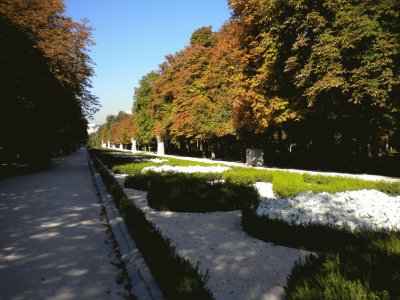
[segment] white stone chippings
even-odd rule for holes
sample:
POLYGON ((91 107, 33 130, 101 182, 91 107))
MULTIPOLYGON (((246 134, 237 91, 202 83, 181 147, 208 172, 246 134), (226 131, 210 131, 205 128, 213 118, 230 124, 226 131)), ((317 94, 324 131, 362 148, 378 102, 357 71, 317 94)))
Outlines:
POLYGON ((275 199, 275 197, 273 193, 273 187, 272 183, 264 182, 257 182, 252 185, 257 189, 257 190, 261 198, 271 199, 275 199))
POLYGON ((165 159, 161 159, 156 158, 152 159, 148 159, 148 161, 153 163, 160 164, 164 162, 168 162, 169 161, 165 159))
POLYGON ((230 170, 230 168, 225 166, 179 166, 163 165, 158 167, 152 166, 146 167, 142 169, 142 173, 144 173, 148 171, 151 171, 159 173, 165 172, 180 173, 221 173, 230 170))
POLYGON ((267 201, 261 201, 255 213, 260 216, 266 216, 270 219, 278 219, 286 222, 290 224, 301 225, 321 225, 339 228, 347 226, 354 231, 370 230, 371 231, 400 231, 400 196, 393 197, 376 190, 361 190, 357 191, 349 191, 332 194, 326 192, 315 194, 311 191, 301 193, 297 196, 267 201))

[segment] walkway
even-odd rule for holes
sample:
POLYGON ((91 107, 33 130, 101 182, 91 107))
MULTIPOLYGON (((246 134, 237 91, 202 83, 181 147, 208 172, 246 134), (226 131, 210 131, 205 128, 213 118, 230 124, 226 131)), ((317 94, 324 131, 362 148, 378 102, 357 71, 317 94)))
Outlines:
POLYGON ((71 155, 54 159, 50 170, 0 180, 0 299, 54 299, 125 299, 126 291, 116 281, 121 278, 121 270, 116 267, 119 262, 116 258, 107 228, 103 223, 99 201, 87 163, 86 151, 82 149, 71 155))
POLYGON ((277 300, 283 298, 288 275, 290 275, 295 262, 306 257, 309 252, 298 249, 290 248, 265 242, 252 237, 245 233, 241 226, 241 211, 199 213, 189 213, 165 212, 154 210, 147 205, 147 192, 130 189, 124 189, 127 195, 146 215, 147 219, 157 226, 160 231, 171 240, 179 254, 189 260, 195 267, 198 262, 200 270, 204 273, 208 270, 209 274, 209 280, 207 284, 216 299, 246 300, 250 299, 277 300))

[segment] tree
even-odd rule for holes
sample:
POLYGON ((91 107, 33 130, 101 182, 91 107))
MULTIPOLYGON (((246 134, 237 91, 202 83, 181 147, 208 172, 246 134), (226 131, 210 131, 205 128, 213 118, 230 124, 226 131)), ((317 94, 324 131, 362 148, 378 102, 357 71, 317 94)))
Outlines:
POLYGON ((285 85, 293 90, 290 100, 297 111, 301 112, 302 118, 316 127, 314 139, 319 139, 321 143, 326 143, 328 148, 335 143, 344 144, 348 153, 353 148, 354 153, 378 154, 384 140, 398 130, 398 123, 394 120, 399 120, 400 51, 398 47, 400 36, 399 26, 400 18, 398 13, 399 5, 398 1, 363 1, 341 2, 322 1, 318 2, 302 1, 291 2, 277 1, 269 7, 269 14, 275 16, 270 23, 270 30, 278 43, 280 56, 276 64, 278 78, 287 78, 285 85), (324 127, 320 126, 322 120, 327 120, 324 127))
POLYGON ((2 161, 13 161, 17 159, 44 167, 49 161, 50 150, 55 153, 62 152, 67 152, 78 143, 84 143, 87 137, 87 121, 83 116, 79 104, 70 92, 63 87, 55 76, 49 71, 48 60, 21 28, 11 22, 6 15, 0 14, 0 80, 2 84, 2 99, 0 113, 0 140, 2 161), (48 112, 58 112, 57 115, 48 112))
POLYGON ((153 142, 155 138, 154 134, 154 130, 155 122, 154 115, 150 108, 151 103, 150 103, 152 95, 153 83, 159 76, 158 72, 153 71, 142 77, 139 83, 139 87, 135 89, 133 107, 132 112, 134 116, 134 122, 137 127, 136 137, 139 144, 147 145, 153 142))
POLYGON ((0 14, 7 18, 9 22, 20 28, 33 43, 33 47, 39 49, 47 60, 50 71, 59 81, 62 86, 78 101, 85 116, 90 117, 98 110, 99 104, 96 97, 90 93, 91 81, 90 79, 93 74, 92 62, 87 53, 89 47, 95 43, 90 39, 91 29, 87 24, 87 20, 83 20, 83 23, 74 22, 69 18, 65 16, 65 8, 62 0, 46 1, 34 0, 30 1, 20 0, 3 0, 0 4, 0 14))
POLYGON ((202 27, 194 31, 190 39, 190 45, 192 46, 197 45, 201 45, 205 47, 208 47, 213 45, 214 39, 214 33, 212 32, 212 28, 213 27, 210 26, 206 27, 202 27))

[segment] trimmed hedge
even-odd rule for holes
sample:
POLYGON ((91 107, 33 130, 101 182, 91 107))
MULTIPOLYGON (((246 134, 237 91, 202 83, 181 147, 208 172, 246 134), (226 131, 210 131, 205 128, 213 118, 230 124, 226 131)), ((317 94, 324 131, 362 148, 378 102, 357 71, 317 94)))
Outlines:
POLYGON ((211 293, 205 286, 208 279, 208 273, 200 275, 198 266, 194 267, 185 259, 179 256, 169 239, 165 238, 162 234, 151 222, 147 220, 143 212, 127 199, 125 194, 112 175, 110 175, 94 158, 94 163, 96 168, 99 172, 109 192, 112 196, 118 209, 138 247, 151 271, 156 281, 163 293, 166 299, 214 299, 211 293))
MULTIPOLYGON (((294 196, 302 192, 310 190, 315 193, 324 192, 332 193, 352 190, 369 189, 375 189, 391 195, 396 195, 400 194, 400 180, 396 182, 377 181, 368 181, 356 178, 351 178, 336 176, 312 175, 308 173, 303 174, 283 171, 258 169, 239 167, 231 167, 231 170, 221 173, 222 179, 229 183, 237 185, 250 185, 258 181, 271 182, 276 196, 283 197, 294 196)), ((105 164, 106 164, 116 173, 125 173, 131 175, 140 175, 143 168, 149 166, 159 166, 163 165, 182 166, 210 166, 215 164, 200 162, 188 161, 172 158, 158 157, 167 159, 169 161, 158 164, 142 160, 145 159, 155 158, 154 156, 142 155, 134 155, 123 153, 124 157, 116 157, 110 154, 116 151, 104 150, 95 150, 105 164)), ((134 180, 142 181, 138 186, 142 189, 147 189, 147 186, 142 179, 138 178, 134 180)))
POLYGON ((279 220, 269 220, 266 216, 258 217, 253 210, 247 209, 242 212, 242 226, 247 233, 262 240, 282 245, 314 251, 318 251, 318 256, 310 255, 305 262, 297 263, 288 279, 286 289, 287 299, 400 299, 400 232, 387 233, 383 232, 361 232, 353 233, 348 230, 339 230, 322 226, 299 226, 291 225, 279 220))
MULTIPOLYGON (((352 178, 337 177, 235 167, 221 174, 174 174, 140 173, 143 166, 137 162, 117 165, 118 161, 114 161, 114 170, 134 174, 126 179, 125 186, 137 189, 148 190, 148 201, 150 206, 156 209, 165 210, 200 212, 220 210, 242 209, 242 226, 246 232, 260 239, 288 246, 318 251, 318 256, 310 255, 306 261, 297 263, 288 279, 285 289, 289 299, 400 299, 400 233, 353 233, 347 230, 338 230, 321 226, 293 226, 283 222, 256 216, 254 209, 257 204, 258 193, 248 185, 258 181, 272 182, 275 194, 281 197, 294 196, 302 191, 325 192, 333 193, 347 190, 376 189, 391 195, 400 195, 400 182, 375 182, 352 178)), ((201 165, 197 163, 168 159, 170 165, 201 165)))
POLYGON ((361 179, 338 176, 332 176, 314 175, 307 173, 303 174, 285 171, 266 170, 258 169, 236 167, 229 171, 222 173, 224 181, 240 184, 251 184, 258 181, 271 182, 273 185, 274 194, 279 197, 284 197, 295 196, 302 192, 311 190, 315 193, 325 192, 332 193, 354 190, 369 189, 374 189, 392 195, 396 195, 400 194, 400 180, 395 182, 379 181, 369 181, 361 179))
POLYGON ((227 183, 219 181, 221 177, 220 174, 207 173, 208 174, 190 174, 172 173, 157 174, 153 173, 148 179, 148 194, 147 198, 149 207, 159 210, 165 210, 181 212, 199 212, 222 211, 237 210, 256 205, 258 201, 259 195, 255 188, 250 186, 227 183))

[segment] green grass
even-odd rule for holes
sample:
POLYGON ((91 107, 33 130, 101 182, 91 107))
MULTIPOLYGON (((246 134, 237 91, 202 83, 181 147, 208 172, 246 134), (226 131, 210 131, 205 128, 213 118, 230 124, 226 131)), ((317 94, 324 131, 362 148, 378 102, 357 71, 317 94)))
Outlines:
POLYGON ((229 171, 223 173, 223 179, 229 182, 240 184, 251 184, 259 181, 272 182, 274 194, 278 197, 286 197, 298 195, 299 193, 311 190, 315 193, 325 192, 332 193, 354 190, 369 189, 375 189, 391 195, 396 195, 400 194, 400 181, 395 182, 379 181, 368 181, 356 178, 352 178, 337 176, 312 175, 308 173, 302 174, 290 172, 236 167, 229 171))
MULTIPOLYGON (((274 192, 277 197, 283 197, 294 196, 302 192, 310 190, 315 193, 324 192, 333 193, 351 190, 370 189, 375 189, 391 195, 396 195, 400 194, 400 181, 395 182, 379 181, 368 181, 360 179, 335 176, 312 175, 308 173, 302 174, 290 172, 239 167, 231 167, 231 170, 222 173, 222 179, 229 183, 240 185, 249 185, 258 181, 272 182, 274 192)), ((142 155, 134 155, 126 154, 126 157, 115 157, 109 153, 116 151, 104 150, 94 150, 104 163, 116 173, 123 173, 131 175, 140 175, 141 171, 144 167, 153 166, 169 165, 176 166, 210 166, 215 164, 183 160, 166 157, 157 157, 163 159, 169 160, 160 164, 149 162, 141 162, 139 158, 155 158, 154 156, 142 155)))
MULTIPOLYGON (((166 299, 214 299, 211 293, 205 286, 208 279, 208 274, 200 274, 198 266, 194 267, 185 259, 179 256, 169 239, 165 238, 162 234, 151 222, 147 220, 143 212, 127 199, 121 188, 113 177, 101 165, 101 164, 94 159, 95 167, 99 172, 106 186, 122 216, 129 230, 152 273, 156 281, 163 293, 166 299)), ((91 151, 91 155, 96 154, 91 151)))

